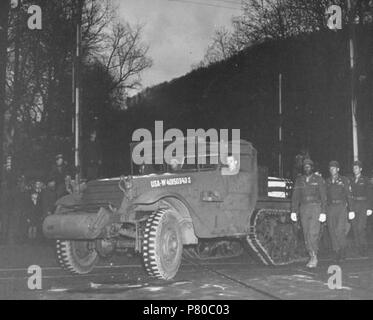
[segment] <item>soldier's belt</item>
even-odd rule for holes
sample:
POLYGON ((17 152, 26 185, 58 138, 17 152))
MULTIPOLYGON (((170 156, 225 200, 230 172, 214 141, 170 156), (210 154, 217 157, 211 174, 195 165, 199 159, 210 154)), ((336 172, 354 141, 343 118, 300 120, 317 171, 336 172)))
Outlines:
POLYGON ((311 196, 307 196, 303 198, 304 201, 310 203, 308 202, 313 202, 318 203, 316 202, 321 202, 321 199, 316 197, 311 196))
POLYGON ((347 202, 344 200, 330 200, 329 199, 328 204, 343 204, 347 202))
POLYGON ((362 201, 368 200, 367 199, 367 197, 353 197, 353 200, 362 201))
POLYGON ((321 201, 303 201, 305 202, 301 203, 301 205, 321 205, 321 201))

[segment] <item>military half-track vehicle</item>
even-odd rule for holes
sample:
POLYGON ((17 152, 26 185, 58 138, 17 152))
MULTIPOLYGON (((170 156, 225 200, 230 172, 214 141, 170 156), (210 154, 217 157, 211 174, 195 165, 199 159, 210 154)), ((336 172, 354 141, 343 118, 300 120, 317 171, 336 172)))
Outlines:
POLYGON ((290 220, 290 201, 286 199, 277 199, 268 197, 267 186, 267 176, 257 169, 257 152, 251 143, 240 140, 240 154, 236 156, 239 162, 239 173, 232 175, 226 175, 222 173, 224 166, 222 162, 210 161, 214 157, 221 158, 219 154, 211 154, 211 146, 206 147, 206 163, 202 164, 197 158, 201 156, 197 151, 196 164, 189 164, 186 158, 179 160, 179 166, 171 167, 167 164, 137 166, 132 163, 132 175, 116 178, 90 181, 80 196, 69 195, 58 200, 56 212, 44 220, 43 229, 45 237, 56 240, 56 249, 59 264, 65 269, 76 274, 90 273, 100 257, 107 257, 117 251, 132 249, 142 255, 145 268, 149 275, 165 280, 173 278, 179 269, 182 257, 200 259, 213 259, 240 255, 245 247, 263 263, 267 265, 279 265, 289 263, 303 259, 304 249, 298 237, 298 229, 290 220))

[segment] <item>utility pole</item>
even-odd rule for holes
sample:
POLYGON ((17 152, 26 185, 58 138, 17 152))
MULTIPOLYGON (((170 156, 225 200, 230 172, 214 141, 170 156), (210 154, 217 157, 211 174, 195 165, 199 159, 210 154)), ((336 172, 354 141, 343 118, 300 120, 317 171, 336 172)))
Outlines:
POLYGON ((282 113, 283 115, 282 100, 282 75, 280 72, 279 77, 279 130, 278 134, 279 140, 279 156, 278 154, 279 177, 283 178, 283 159, 282 155, 283 147, 283 120, 282 113))
POLYGON ((81 65, 81 35, 82 13, 83 8, 84 0, 76 0, 75 3, 76 3, 75 28, 76 39, 75 44, 75 53, 73 69, 73 101, 75 106, 74 127, 74 154, 75 176, 75 181, 79 189, 81 172, 80 157, 80 109, 80 95, 81 65))
POLYGON ((351 99, 351 106, 352 128, 353 155, 353 160, 355 161, 359 159, 358 138, 358 126, 356 116, 357 105, 356 90, 356 73, 355 69, 356 65, 355 56, 355 48, 356 38, 354 24, 354 12, 355 12, 352 8, 351 0, 347 0, 347 5, 349 17, 349 51, 350 59, 351 81, 351 87, 350 91, 351 99))

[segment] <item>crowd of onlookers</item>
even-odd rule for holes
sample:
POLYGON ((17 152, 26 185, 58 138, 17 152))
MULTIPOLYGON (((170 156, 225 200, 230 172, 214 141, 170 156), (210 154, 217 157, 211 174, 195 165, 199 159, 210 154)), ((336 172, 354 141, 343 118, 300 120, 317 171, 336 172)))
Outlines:
POLYGON ((43 240, 42 231, 42 223, 45 217, 53 213, 57 199, 69 192, 68 187, 71 175, 61 153, 56 156, 56 162, 45 179, 37 177, 29 178, 23 175, 17 178, 13 178, 13 182, 8 179, 7 184, 3 184, 3 189, 0 206, 1 213, 0 218, 0 241, 4 243, 15 242, 22 242, 31 240, 38 241, 43 240))
MULTIPOLYGON (((45 170, 44 174, 38 175, 22 175, 14 173, 10 164, 5 167, 5 173, 1 185, 0 210, 0 243, 21 242, 32 240, 37 241, 43 240, 42 223, 45 217, 54 212, 56 200, 69 193, 73 193, 73 173, 65 159, 63 154, 60 153, 55 156, 55 162, 50 169, 45 170)), ((84 170, 83 175, 87 180, 92 180, 97 178, 99 174, 99 169, 102 162, 102 156, 99 144, 96 140, 97 133, 94 129, 90 134, 90 138, 83 146, 82 154, 84 163, 83 166, 84 170)))

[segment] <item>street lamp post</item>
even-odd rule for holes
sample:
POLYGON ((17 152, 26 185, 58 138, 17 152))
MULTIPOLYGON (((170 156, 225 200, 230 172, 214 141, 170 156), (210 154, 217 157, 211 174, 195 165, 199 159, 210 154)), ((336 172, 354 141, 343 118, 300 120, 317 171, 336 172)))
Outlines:
POLYGON ((349 23, 350 27, 349 38, 349 51, 350 59, 351 81, 351 110, 352 124, 353 160, 355 161, 359 159, 358 135, 358 126, 356 117, 357 103, 356 93, 355 86, 356 81, 355 76, 355 36, 354 21, 354 16, 352 8, 351 0, 347 0, 347 5, 349 16, 349 23))
POLYGON ((75 18, 76 37, 75 48, 75 53, 73 69, 73 98, 75 107, 74 126, 74 154, 75 176, 75 181, 79 189, 80 181, 81 170, 80 161, 80 99, 80 90, 81 68, 81 34, 82 12, 84 0, 77 0, 77 10, 75 18))
POLYGON ((282 156, 283 150, 283 115, 282 96, 282 75, 280 72, 279 77, 279 126, 279 130, 278 134, 279 140, 279 153, 278 155, 279 177, 283 178, 283 154, 282 156))

